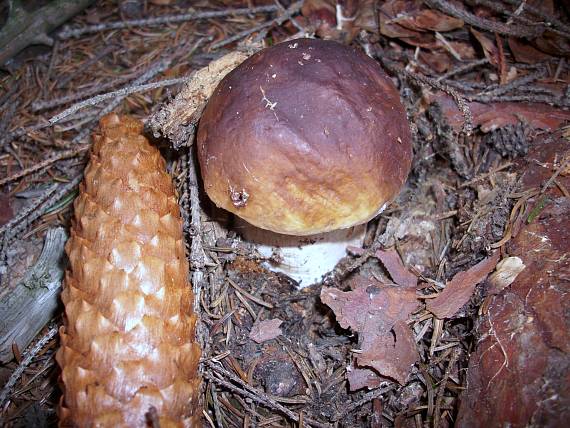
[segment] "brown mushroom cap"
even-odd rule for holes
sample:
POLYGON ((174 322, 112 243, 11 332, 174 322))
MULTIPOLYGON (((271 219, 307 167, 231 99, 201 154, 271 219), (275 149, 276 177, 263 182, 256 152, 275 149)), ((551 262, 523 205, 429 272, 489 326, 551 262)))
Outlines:
POLYGON ((412 153, 409 125, 396 88, 377 63, 359 51, 334 42, 311 39, 301 39, 279 44, 259 52, 245 61, 223 79, 208 102, 200 122, 198 136, 198 155, 206 192, 216 205, 237 215, 255 226, 283 234, 308 235, 349 227, 369 221, 383 206, 397 195, 410 170, 412 153))

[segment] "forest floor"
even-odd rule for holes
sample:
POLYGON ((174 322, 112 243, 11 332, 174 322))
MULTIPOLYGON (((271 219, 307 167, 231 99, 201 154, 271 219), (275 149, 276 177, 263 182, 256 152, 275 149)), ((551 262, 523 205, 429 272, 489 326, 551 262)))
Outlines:
MULTIPOLYGON (((204 257, 191 260, 191 271, 200 273, 199 303, 205 427, 283 426, 417 427, 524 425, 557 426, 570 416, 569 356, 570 212, 570 30, 568 1, 352 0, 308 0, 297 3, 271 1, 97 0, 55 30, 50 28, 51 45, 32 45, 5 61, 0 74, 0 289, 0 356, 0 424, 7 427, 54 426, 61 392, 58 385, 59 369, 54 359, 63 312, 57 301, 65 257, 54 230, 69 230, 73 204, 98 120, 111 110, 147 121, 181 89, 194 72, 242 46, 267 46, 296 37, 319 37, 357 46, 382 65, 399 89, 412 128, 414 151, 412 170, 399 198, 368 225, 364 249, 349 249, 345 258, 322 282, 300 290, 290 278, 265 270, 256 252, 232 230, 231 221, 200 194, 198 231, 192 221, 189 183, 191 143, 176 148, 166 139, 157 139, 178 188, 189 243, 198 241, 204 257), (8 336, 8 320, 23 315, 27 321, 27 337, 8 336), (37 266, 43 247, 56 248, 52 266, 37 266), (363 310, 371 316, 368 323, 358 321, 363 310), (29 289, 48 297, 40 301, 29 289), (24 290, 22 300, 10 299, 24 290)), ((3 20, 16 19, 3 4, 3 20)), ((36 11, 51 2, 36 1, 36 11)))

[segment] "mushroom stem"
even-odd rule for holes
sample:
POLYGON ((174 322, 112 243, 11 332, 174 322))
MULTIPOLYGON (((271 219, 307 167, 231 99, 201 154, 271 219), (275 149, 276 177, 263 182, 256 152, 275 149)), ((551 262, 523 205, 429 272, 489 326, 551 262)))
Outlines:
POLYGON ((236 217, 235 229, 246 241, 255 245, 257 250, 265 259, 263 266, 271 271, 284 273, 298 283, 301 289, 320 281, 324 275, 333 270, 336 265, 346 254, 347 246, 362 247, 366 230, 366 223, 352 227, 319 234, 304 236, 285 235, 258 228, 237 217, 236 217))

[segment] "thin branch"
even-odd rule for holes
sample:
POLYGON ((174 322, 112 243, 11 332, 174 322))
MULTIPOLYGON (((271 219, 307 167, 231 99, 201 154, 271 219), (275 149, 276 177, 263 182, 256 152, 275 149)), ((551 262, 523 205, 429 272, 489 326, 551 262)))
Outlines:
POLYGON ((53 99, 34 101, 31 105, 32 112, 38 112, 42 110, 50 109, 79 100, 81 100, 91 96, 108 90, 133 79, 131 76, 122 76, 108 82, 95 84, 84 90, 75 92, 69 95, 53 99))
POLYGON ((18 366, 12 373, 10 377, 0 392, 0 408, 3 408, 6 401, 13 387, 18 381, 25 370, 31 363, 37 354, 43 349, 46 344, 56 336, 58 332, 58 326, 54 326, 49 329, 39 341, 27 352, 25 357, 18 366))
MULTIPOLYGON (((570 36, 570 27, 558 19, 531 5, 525 2, 524 7, 524 11, 528 12, 544 20, 547 24, 565 34, 566 38, 570 36)), ((520 6, 521 0, 502 0, 507 3, 516 6, 520 6)))
POLYGON ((446 14, 461 19, 466 23, 475 27, 503 35, 508 35, 518 37, 537 37, 540 33, 539 29, 523 26, 515 26, 507 25, 503 23, 479 17, 445 0, 425 0, 425 3, 432 8, 437 9, 446 14))
POLYGON ((197 12, 171 16, 165 16, 153 18, 112 22, 89 26, 77 29, 65 28, 58 33, 57 37, 61 40, 63 40, 87 34, 95 33, 103 31, 118 30, 136 27, 147 27, 162 26, 165 24, 179 23, 194 20, 218 18, 230 16, 257 14, 274 12, 279 9, 276 5, 263 6, 248 8, 229 9, 218 11, 197 12))
POLYGON ((464 97, 451 87, 433 78, 428 77, 424 75, 413 73, 399 66, 394 62, 389 60, 379 52, 374 55, 382 64, 386 68, 390 70, 397 76, 404 76, 418 83, 427 85, 445 92, 453 98, 464 118, 462 132, 468 136, 473 132, 473 119, 472 114, 468 106, 467 101, 464 97))
POLYGON ((470 71, 482 65, 489 63, 489 60, 486 58, 484 58, 479 60, 468 63, 454 69, 442 75, 435 80, 440 81, 449 79, 451 77, 470 71))
POLYGON ((356 409, 378 397, 384 394, 393 390, 397 386, 394 384, 392 384, 383 388, 379 388, 365 394, 359 401, 353 402, 349 405, 345 407, 342 411, 333 417, 333 421, 336 422, 340 420, 349 414, 356 409))
POLYGON ((281 14, 277 17, 267 22, 261 24, 252 28, 245 30, 230 37, 213 44, 211 47, 212 50, 218 49, 231 43, 235 42, 244 38, 251 34, 276 25, 280 25, 284 22, 288 20, 296 13, 300 10, 303 4, 303 1, 292 3, 286 11, 281 14))
POLYGON ((49 167, 56 162, 60 160, 73 157, 77 155, 82 152, 86 151, 90 147, 86 146, 82 146, 74 149, 67 150, 57 154, 51 157, 28 168, 22 170, 17 173, 4 178, 0 180, 0 186, 1 186, 38 171, 43 170, 49 167))
POLYGON ((69 182, 63 185, 59 186, 54 185, 46 192, 31 204, 8 223, 3 226, 0 230, 0 235, 3 235, 3 243, 0 254, 4 255, 8 244, 11 239, 15 238, 26 229, 28 225, 44 214, 50 208, 69 192, 78 185, 84 175, 81 173, 76 176, 69 182))

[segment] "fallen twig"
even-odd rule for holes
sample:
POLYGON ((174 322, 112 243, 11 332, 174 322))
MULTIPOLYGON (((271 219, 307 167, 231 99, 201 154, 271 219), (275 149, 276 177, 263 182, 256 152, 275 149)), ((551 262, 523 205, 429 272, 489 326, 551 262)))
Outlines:
POLYGON ((25 370, 30 364, 34 358, 43 348, 47 343, 55 337, 58 332, 58 326, 52 326, 34 346, 27 352, 25 357, 11 375, 0 392, 0 408, 3 408, 6 400, 9 395, 11 390, 18 381, 25 370))
POLYGON ((302 8, 303 1, 299 1, 294 3, 290 6, 281 14, 277 17, 267 22, 261 24, 252 28, 245 30, 233 36, 213 44, 211 47, 212 50, 219 49, 219 48, 242 39, 253 33, 270 27, 274 25, 280 25, 284 22, 292 17, 296 13, 302 8))
POLYGON ((479 17, 445 0, 425 0, 426 5, 439 10, 448 15, 461 19, 466 23, 475 27, 503 35, 508 35, 518 37, 535 37, 539 35, 542 29, 525 26, 515 26, 502 23, 479 17))
POLYGON ((374 55, 382 64, 385 67, 393 72, 396 76, 405 76, 418 83, 430 86, 446 93, 452 97, 463 116, 464 120, 462 131, 467 136, 471 135, 473 128, 473 118, 466 99, 455 90, 449 86, 433 78, 423 75, 411 72, 397 65, 392 61, 389 60, 380 53, 379 52, 374 55))
POLYGON ((103 31, 118 30, 135 27, 143 27, 162 26, 165 24, 179 23, 194 20, 220 18, 235 15, 244 15, 266 13, 276 12, 279 6, 273 5, 262 6, 249 8, 229 9, 218 11, 195 12, 185 14, 144 19, 109 22, 76 29, 66 28, 59 32, 57 36, 60 40, 63 40, 87 34, 95 33, 103 31))

